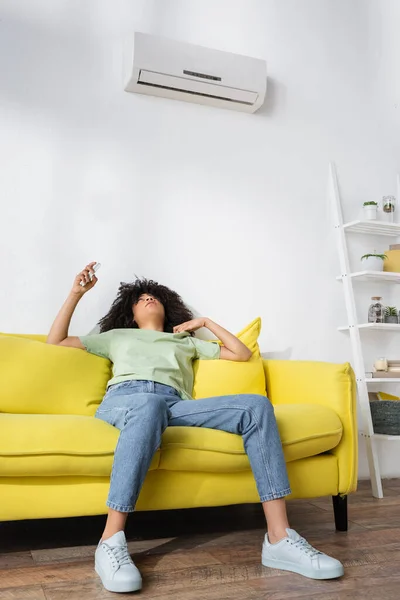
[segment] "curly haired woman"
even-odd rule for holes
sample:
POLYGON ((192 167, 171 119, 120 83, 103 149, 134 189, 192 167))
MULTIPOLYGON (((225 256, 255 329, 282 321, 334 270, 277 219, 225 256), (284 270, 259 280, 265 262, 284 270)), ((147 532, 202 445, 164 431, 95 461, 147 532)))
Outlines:
POLYGON ((162 434, 168 425, 212 428, 241 435, 256 483, 267 524, 262 550, 262 565, 295 572, 314 579, 328 579, 343 576, 343 567, 339 561, 318 551, 289 526, 284 498, 291 492, 273 408, 266 396, 247 394, 213 397, 192 401, 193 359, 215 359, 247 361, 252 353, 239 339, 209 318, 195 318, 177 293, 152 280, 138 279, 132 284, 122 283, 108 313, 99 321, 100 334, 68 337, 68 329, 73 312, 82 296, 94 287, 98 280, 93 270, 94 262, 87 265, 76 277, 70 293, 55 320, 47 339, 47 343, 77 348, 109 359, 113 364, 113 378, 108 382, 105 395, 94 416, 121 430, 115 450, 107 502, 108 516, 104 530, 95 552, 95 569, 107 591, 127 592, 141 589, 142 581, 140 573, 129 555, 124 530, 128 514, 133 511, 154 454, 161 444, 162 434), (222 343, 202 341, 193 335, 200 327, 207 327, 222 343))

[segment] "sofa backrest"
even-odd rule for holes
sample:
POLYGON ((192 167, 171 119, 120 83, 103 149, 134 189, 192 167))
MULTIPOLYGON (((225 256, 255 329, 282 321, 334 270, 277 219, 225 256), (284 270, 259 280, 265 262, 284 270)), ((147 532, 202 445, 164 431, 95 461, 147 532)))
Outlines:
MULTIPOLYGON (((26 414, 75 414, 93 416, 105 393, 107 384, 112 375, 112 363, 108 360, 79 349, 49 344, 45 343, 47 336, 22 334, 0 334, 0 412, 26 414)), ((228 394, 249 393, 265 394, 265 376, 257 340, 261 327, 261 319, 257 318, 236 335, 254 352, 252 358, 246 362, 239 362, 220 360, 194 360, 194 382, 193 395, 194 399, 228 394)))

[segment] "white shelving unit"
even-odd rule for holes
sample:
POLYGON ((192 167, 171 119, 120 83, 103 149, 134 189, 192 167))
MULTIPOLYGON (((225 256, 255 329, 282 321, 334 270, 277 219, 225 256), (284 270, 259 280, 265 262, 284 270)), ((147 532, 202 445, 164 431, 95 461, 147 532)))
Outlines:
MULTIPOLYGON (((331 162, 329 170, 329 185, 328 192, 333 212, 341 272, 337 279, 342 281, 348 320, 348 326, 338 327, 339 331, 347 331, 350 336, 353 358, 353 366, 356 378, 359 405, 361 417, 361 435, 365 438, 367 451, 367 455, 373 496, 379 498, 383 497, 382 485, 377 450, 377 441, 382 440, 400 441, 400 436, 378 434, 374 433, 368 394, 368 385, 379 383, 391 384, 400 383, 400 378, 366 378, 361 338, 363 330, 394 332, 400 332, 400 324, 391 324, 357 323, 356 309, 353 284, 357 282, 370 282, 375 281, 384 284, 400 284, 400 274, 396 273, 365 271, 351 273, 347 245, 347 234, 356 234, 388 236, 395 238, 400 237, 400 224, 375 221, 354 221, 344 224, 343 220, 341 204, 335 166, 331 162)), ((400 197, 400 180, 397 178, 398 198, 400 197)))

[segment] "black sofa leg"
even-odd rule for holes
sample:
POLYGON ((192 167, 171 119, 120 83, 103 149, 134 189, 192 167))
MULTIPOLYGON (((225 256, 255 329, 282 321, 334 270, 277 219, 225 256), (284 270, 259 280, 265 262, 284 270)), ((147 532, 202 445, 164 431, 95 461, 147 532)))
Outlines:
POLYGON ((336 496, 332 496, 334 512, 335 524, 337 531, 348 531, 348 523, 347 500, 347 496, 342 496, 338 495, 336 496))

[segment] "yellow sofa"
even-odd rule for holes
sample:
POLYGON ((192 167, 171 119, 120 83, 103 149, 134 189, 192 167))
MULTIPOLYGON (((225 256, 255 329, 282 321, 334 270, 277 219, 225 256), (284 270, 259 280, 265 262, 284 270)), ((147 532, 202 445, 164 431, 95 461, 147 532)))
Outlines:
MULTIPOLYGON (((0 521, 11 520, 107 514, 106 502, 114 451, 120 430, 93 417, 113 373, 110 361, 77 349, 46 344, 46 335, 0 334, 0 521)), ((295 361, 262 360, 257 342, 262 320, 256 319, 237 335, 254 353, 247 363, 224 361, 195 361, 194 399, 229 393, 257 393, 268 395, 273 404, 284 449, 293 498, 309 498, 328 495, 334 496, 336 528, 347 529, 347 494, 356 489, 357 467, 357 447, 354 374, 349 364, 295 361)), ((205 428, 169 427, 164 431, 161 448, 155 453, 135 510, 157 510, 260 502, 241 436, 205 428)))

